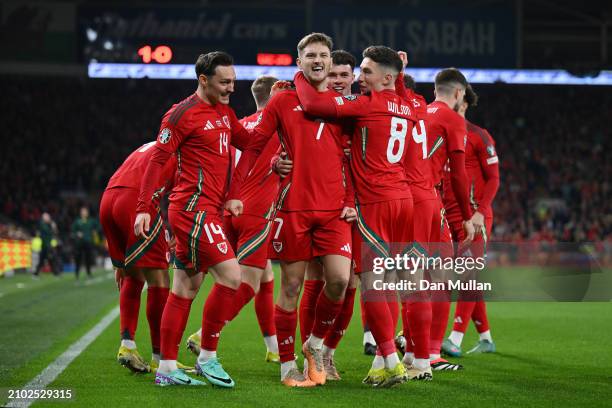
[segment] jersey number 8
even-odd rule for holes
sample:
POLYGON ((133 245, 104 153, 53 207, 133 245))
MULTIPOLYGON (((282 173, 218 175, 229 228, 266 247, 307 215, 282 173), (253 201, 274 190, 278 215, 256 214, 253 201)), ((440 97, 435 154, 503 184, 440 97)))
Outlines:
POLYGON ((396 163, 400 161, 404 152, 405 140, 408 128, 408 120, 404 118, 394 117, 391 118, 390 135, 387 148, 387 159, 389 163, 396 163), (397 143, 399 146, 396 147, 397 143))

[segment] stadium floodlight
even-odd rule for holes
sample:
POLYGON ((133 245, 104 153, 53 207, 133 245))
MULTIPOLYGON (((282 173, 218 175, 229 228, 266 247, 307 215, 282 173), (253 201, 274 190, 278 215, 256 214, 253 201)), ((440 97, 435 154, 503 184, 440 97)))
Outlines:
MULTIPOLYGON (((563 70, 489 69, 480 69, 460 68, 471 83, 482 84, 504 83, 511 84, 544 85, 589 85, 612 86, 612 71, 602 71, 595 77, 582 77, 573 75, 563 70)), ((88 68, 88 77, 93 78, 139 78, 162 79, 185 79, 192 80, 196 79, 193 64, 165 64, 161 65, 149 64, 110 63, 90 62, 88 68)), ((273 76, 283 80, 292 80, 296 70, 296 66, 235 65, 237 80, 254 80, 260 76, 265 75, 273 76)), ((432 83, 436 73, 443 68, 408 68, 405 72, 413 76, 416 82, 432 83)), ((358 76, 359 70, 354 70, 358 76)))

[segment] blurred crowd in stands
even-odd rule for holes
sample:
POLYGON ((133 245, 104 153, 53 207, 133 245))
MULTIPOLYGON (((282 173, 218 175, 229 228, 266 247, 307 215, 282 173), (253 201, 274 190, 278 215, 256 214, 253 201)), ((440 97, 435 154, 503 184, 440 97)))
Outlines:
MULTIPOLYGON (((4 95, 1 101, 4 120, 0 167, 0 214, 12 221, 13 227, 0 227, 0 237, 16 232, 34 234, 43 211, 49 212, 57 224, 60 236, 69 234, 71 223, 77 216, 81 205, 87 205, 96 217, 100 195, 108 179, 129 153, 141 144, 155 138, 162 115, 172 104, 188 96, 195 88, 195 83, 187 81, 99 80, 27 77, 4 77, 1 81, 4 95)), ((606 87, 575 87, 496 85, 477 85, 473 86, 480 96, 479 105, 468 112, 468 118, 476 124, 488 129, 496 141, 501 169, 501 186, 494 203, 494 240, 519 242, 532 240, 560 242, 612 241, 612 218, 610 188, 611 163, 606 154, 611 148, 612 95, 606 87)), ((256 110, 249 91, 250 82, 239 82, 231 103, 240 118, 256 110)), ((419 84, 418 89, 430 102, 433 98, 433 84, 419 84)))

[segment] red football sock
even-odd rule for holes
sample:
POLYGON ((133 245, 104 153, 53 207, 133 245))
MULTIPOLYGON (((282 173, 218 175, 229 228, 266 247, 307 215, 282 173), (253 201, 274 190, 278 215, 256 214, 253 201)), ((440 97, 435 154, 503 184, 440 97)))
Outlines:
POLYGON ((414 345, 414 350, 415 358, 428 359, 430 350, 430 331, 432 319, 432 309, 429 297, 429 293, 425 291, 420 291, 410 294, 406 302, 407 320, 412 344, 414 345))
POLYGON ((306 280, 304 284, 302 297, 299 306, 299 316, 300 332, 302 344, 304 343, 311 332, 315 317, 315 310, 319 296, 324 286, 324 281, 316 280, 306 280))
POLYGON ((311 332, 313 336, 320 338, 324 338, 333 326, 343 306, 344 300, 336 301, 331 300, 324 291, 322 291, 317 302, 315 313, 315 318, 311 332))
POLYGON ((406 341, 405 353, 410 353, 408 352, 414 353, 414 345, 412 340, 408 323, 408 310, 409 306, 406 301, 402 301, 402 311, 401 309, 402 317, 402 324, 403 334, 406 341))
POLYGON ((453 331, 465 333, 472 315, 476 302, 472 301, 464 301, 458 300, 456 307, 453 327, 453 331))
POLYGON ((127 340, 133 340, 137 326, 141 299, 141 294, 144 284, 144 282, 129 276, 123 279, 120 291, 120 334, 122 339, 127 340))
POLYGON ((367 290, 364 294, 365 299, 364 306, 366 313, 366 318, 373 336, 384 357, 395 351, 393 331, 393 319, 385 293, 374 290, 367 290))
POLYGON ((441 346, 447 328, 450 309, 450 301, 441 299, 432 302, 432 320, 430 336, 430 354, 440 354, 441 346))
POLYGON ((402 331, 405 338, 408 339, 409 333, 407 310, 407 302, 403 301, 401 303, 401 309, 402 327, 402 331))
POLYGON ((186 326, 191 306, 193 299, 179 297, 170 291, 162 316, 160 332, 161 334, 161 360, 176 360, 178 355, 179 345, 186 326))
POLYGON ((347 288, 341 310, 337 317, 331 330, 327 334, 324 341, 324 345, 331 349, 336 349, 346 330, 351 320, 354 308, 354 303, 356 288, 347 288))
POLYGON ((397 326, 399 318, 399 304, 397 298, 397 294, 393 291, 387 291, 386 294, 389 310, 391 314, 393 324, 392 328, 392 332, 395 333, 397 326))
POLYGON ((294 353, 295 349, 294 342, 295 344, 295 332, 297 324, 297 310, 290 311, 286 311, 276 304, 274 313, 280 359, 281 362, 288 362, 295 359, 294 353))
POLYGON ((274 317, 274 303, 273 299, 274 285, 274 280, 267 282, 262 282, 260 285, 260 289, 255 298, 255 309, 261 332, 264 337, 272 336, 276 334, 276 331, 274 317))
POLYGON ((360 296, 360 306, 361 314, 362 324, 364 331, 364 332, 369 331, 369 327, 367 323, 365 310, 363 297, 363 293, 361 293, 360 296))
POLYGON ((239 313, 242 309, 255 295, 253 288, 249 284, 242 282, 236 292, 233 300, 234 302, 234 309, 232 317, 230 320, 233 320, 239 313))
POLYGON ((215 283, 210 292, 204 306, 202 325, 201 347, 208 351, 216 351, 221 331, 225 324, 233 319, 235 312, 235 307, 228 307, 229 305, 234 306, 234 298, 238 290, 216 283, 215 283))
POLYGON ((148 287, 147 294, 147 303, 146 312, 150 330, 150 335, 152 347, 152 351, 155 355, 160 353, 160 331, 162 315, 169 295, 169 288, 163 287, 148 287))
POLYGON ((472 319, 474 322, 478 333, 482 333, 490 330, 487 315, 486 306, 485 301, 481 300, 476 302, 472 315, 472 319))

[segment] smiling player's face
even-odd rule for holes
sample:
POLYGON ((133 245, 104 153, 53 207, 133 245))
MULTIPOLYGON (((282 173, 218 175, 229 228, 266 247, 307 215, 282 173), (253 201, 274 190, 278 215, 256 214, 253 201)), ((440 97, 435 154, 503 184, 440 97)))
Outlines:
POLYGON ((330 71, 328 75, 328 88, 334 90, 339 93, 343 95, 349 95, 351 92, 351 86, 354 80, 354 74, 352 69, 350 65, 346 64, 342 65, 336 65, 332 64, 330 71))
POLYGON ((210 77, 206 77, 206 81, 205 94, 208 100, 213 104, 219 103, 224 104, 229 104, 230 100, 230 96, 234 91, 234 86, 236 78, 235 70, 233 66, 217 66, 215 70, 215 74, 210 77))
POLYGON ((311 84, 319 84, 327 79, 331 64, 331 51, 325 44, 318 42, 309 44, 305 47, 297 61, 298 66, 302 69, 304 75, 311 84))

